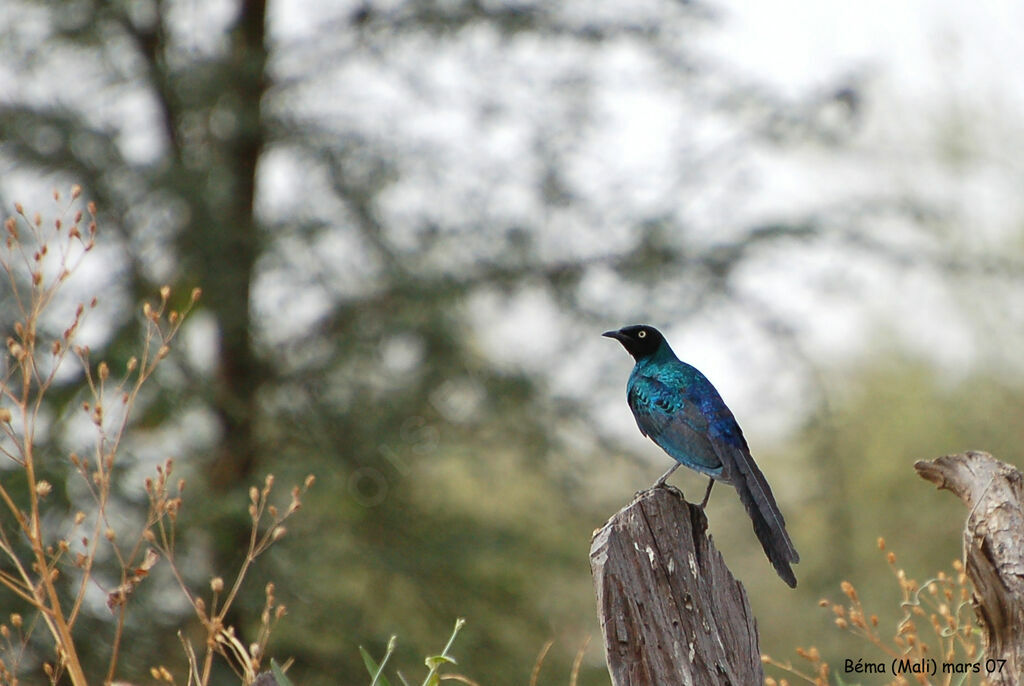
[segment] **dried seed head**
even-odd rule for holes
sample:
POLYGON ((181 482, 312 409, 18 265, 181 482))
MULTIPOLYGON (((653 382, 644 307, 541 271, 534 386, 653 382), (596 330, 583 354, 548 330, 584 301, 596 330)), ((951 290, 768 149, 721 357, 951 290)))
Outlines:
POLYGON ((109 368, 106 362, 101 362, 98 366, 98 375, 101 381, 105 381, 109 376, 109 368))
POLYGON ((84 512, 78 511, 74 518, 74 523, 76 526, 81 524, 85 520, 86 516, 84 512))
POLYGON ((116 535, 113 529, 108 527, 105 531, 105 538, 109 541, 113 541, 116 539, 116 535))
POLYGON ((272 537, 272 541, 276 542, 285 536, 287 532, 286 528, 282 526, 278 526, 273 530, 272 537))
POLYGON ((215 593, 221 593, 224 588, 224 580, 220 577, 215 577, 210 581, 211 590, 215 593))
POLYGON ((197 287, 192 290, 191 295, 191 302, 194 303, 198 301, 201 296, 202 292, 200 288, 197 287))
POLYGON ((847 581, 843 581, 841 584, 841 588, 844 594, 848 596, 852 601, 857 602, 858 600, 857 592, 856 591, 851 583, 847 581))
POLYGON ((170 287, 167 284, 161 287, 159 292, 162 300, 165 301, 169 298, 171 291, 170 287))
POLYGON ((40 498, 44 498, 52 492, 53 488, 49 481, 41 480, 36 483, 36 488, 35 486, 36 493, 40 498))
POLYGON ((12 419, 12 415, 11 411, 7 408, 0 408, 0 423, 9 423, 12 419))
POLYGON ((80 185, 76 184, 71 187, 71 199, 77 199, 81 195, 82 189, 80 185))

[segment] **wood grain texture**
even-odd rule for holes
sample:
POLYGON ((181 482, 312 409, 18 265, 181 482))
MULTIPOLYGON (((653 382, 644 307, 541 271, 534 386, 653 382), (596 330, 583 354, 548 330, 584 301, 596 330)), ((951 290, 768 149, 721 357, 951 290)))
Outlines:
POLYGON ((664 684, 734 686, 753 686, 764 682, 756 625, 744 588, 731 574, 706 531, 707 521, 702 510, 686 502, 677 489, 666 487, 640 492, 632 503, 613 516, 593 537, 590 556, 597 597, 597 607, 613 686, 664 684))
POLYGON ((1024 476, 1015 468, 984 452, 971 452, 941 457, 935 460, 916 462, 915 468, 921 477, 934 483, 941 489, 949 490, 961 499, 969 511, 963 537, 966 572, 975 586, 974 606, 986 640, 985 657, 1006 660, 1004 670, 989 675, 990 683, 997 686, 1009 686, 1024 682, 1024 551, 1024 476))

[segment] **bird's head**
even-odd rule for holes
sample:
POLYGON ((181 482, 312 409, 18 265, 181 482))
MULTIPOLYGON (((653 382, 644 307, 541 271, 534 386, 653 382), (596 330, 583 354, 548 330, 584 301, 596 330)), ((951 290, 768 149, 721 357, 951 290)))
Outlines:
POLYGON ((662 345, 664 338, 658 330, 648 325, 632 325, 616 330, 604 332, 603 336, 613 338, 619 341, 627 351, 637 360, 653 355, 662 345))

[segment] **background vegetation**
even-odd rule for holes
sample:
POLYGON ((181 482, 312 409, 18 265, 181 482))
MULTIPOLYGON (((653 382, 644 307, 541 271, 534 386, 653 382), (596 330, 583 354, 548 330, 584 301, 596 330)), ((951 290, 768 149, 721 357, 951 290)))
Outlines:
MULTIPOLYGON (((138 336, 138 304, 165 283, 205 293, 181 332, 181 348, 140 403, 113 494, 125 511, 145 506, 129 487, 171 455, 189 483, 181 569, 199 585, 241 564, 249 536, 248 488, 269 472, 288 485, 319 476, 288 536, 265 560, 228 619, 255 637, 268 578, 289 610, 269 646, 299 685, 365 682, 359 644, 379 655, 392 632, 402 635, 393 662, 416 665, 459 616, 469 619, 454 649, 461 671, 486 684, 526 684, 538 653, 551 638, 543 682, 564 683, 580 646, 596 631, 587 557, 591 530, 664 470, 658 452, 637 437, 621 398, 629 360, 596 334, 641 319, 665 328, 680 353, 709 372, 737 413, 781 501, 802 555, 799 590, 791 593, 772 576, 735 501, 722 492, 709 505, 712 533, 750 592, 767 651, 778 657, 812 641, 841 661, 851 646, 821 642, 833 618, 816 604, 849 578, 864 597, 894 593, 874 546, 881 534, 922 577, 957 555, 961 512, 912 476, 912 460, 977 446, 1014 461, 1014 412, 1023 399, 1017 350, 1021 274, 1019 231, 982 228, 958 192, 987 177, 996 186, 1020 173, 996 155, 976 129, 1001 130, 979 112, 939 110, 925 139, 900 139, 870 108, 881 86, 869 73, 837 74, 805 92, 790 92, 740 73, 703 46, 725 19, 703 3, 650 3, 629 9, 590 3, 224 3, 11 0, 0 19, 0 53, 10 88, 0 99, 0 198, 4 211, 76 182, 96 204, 104 241, 80 288, 102 296, 81 339, 115 369, 128 363, 138 336), (807 187, 778 204, 764 200, 781 178, 807 187)), ((126 678, 141 679, 181 650, 173 631, 193 608, 142 588, 128 625, 136 638, 121 659, 126 678)), ((80 404, 80 375, 55 382, 46 410, 57 421, 80 404)), ((73 423, 54 421, 40 438, 53 454, 67 454, 82 440, 73 423)), ((591 642, 579 674, 580 684, 607 683, 599 641, 591 642)), ((13 328, 12 294, 2 289, 1 330, 13 328)), ((107 609, 96 606, 81 624, 109 622, 107 609)), ((675 479, 689 494, 703 485, 685 474, 675 479)), ((54 467, 51 483, 65 484, 71 468, 54 467)), ((59 487, 71 513, 81 493, 59 487)))

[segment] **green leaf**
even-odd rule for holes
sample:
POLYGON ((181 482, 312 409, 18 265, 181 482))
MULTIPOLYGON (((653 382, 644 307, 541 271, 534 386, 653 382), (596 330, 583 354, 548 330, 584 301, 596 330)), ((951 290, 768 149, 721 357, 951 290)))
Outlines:
POLYGON ((370 686, 391 686, 388 680, 383 674, 383 669, 394 648, 394 636, 389 642, 388 649, 382 661, 379 666, 367 650, 360 646, 359 649, 365 665, 372 679, 370 686))
POLYGON ((438 669, 445 664, 457 664, 456 659, 443 655, 436 656, 430 656, 425 659, 426 666, 432 670, 438 669))
POLYGON ((285 674, 276 660, 272 658, 270 664, 272 673, 278 685, 279 686, 293 686, 293 684, 285 674))

